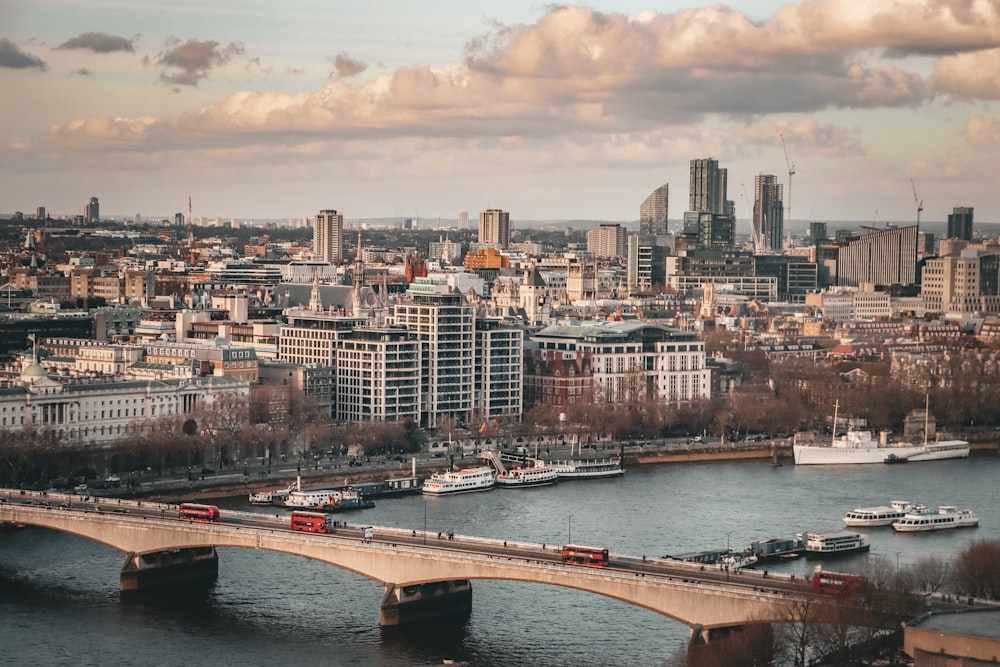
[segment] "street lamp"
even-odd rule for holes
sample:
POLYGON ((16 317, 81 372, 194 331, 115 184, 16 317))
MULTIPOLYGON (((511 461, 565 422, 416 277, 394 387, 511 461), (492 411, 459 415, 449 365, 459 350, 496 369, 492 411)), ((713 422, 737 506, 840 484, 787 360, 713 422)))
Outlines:
POLYGON ((727 554, 730 550, 730 538, 731 534, 735 531, 726 531, 727 541, 727 554))
POLYGON ((426 497, 423 502, 424 514, 423 543, 426 547, 427 531, 427 503, 426 497))
POLYGON ((568 544, 572 544, 571 530, 572 528, 572 515, 568 515, 568 537, 567 542, 568 544))

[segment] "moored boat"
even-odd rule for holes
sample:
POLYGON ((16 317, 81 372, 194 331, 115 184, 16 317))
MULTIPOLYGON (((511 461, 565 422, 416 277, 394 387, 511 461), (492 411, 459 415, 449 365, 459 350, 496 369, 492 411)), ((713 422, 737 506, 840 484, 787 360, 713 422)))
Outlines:
POLYGON ((588 479, 617 477, 624 475, 624 470, 621 465, 621 460, 616 458, 607 459, 573 459, 547 462, 555 469, 560 480, 588 479))
POLYGON ((294 482, 286 488, 267 491, 256 492, 249 494, 249 501, 251 504, 260 505, 283 504, 293 490, 296 489, 297 484, 294 482))
POLYGON ((544 465, 537 465, 529 467, 507 469, 496 475, 496 486, 503 488, 520 488, 555 484, 558 480, 558 474, 555 467, 544 465))
POLYGON ((421 489, 423 494, 432 495, 447 495, 488 490, 494 487, 496 479, 493 469, 488 466, 481 466, 475 468, 471 468, 448 472, 434 473, 429 479, 425 481, 421 489))
POLYGON ((375 507, 374 502, 363 498, 359 492, 348 489, 335 490, 331 489, 322 489, 309 491, 297 490, 291 492, 282 504, 287 508, 296 509, 305 509, 324 512, 334 512, 375 507))
POLYGON ((906 501, 893 500, 889 506, 859 507, 847 513, 843 519, 844 524, 851 527, 866 527, 887 526, 904 517, 909 512, 917 511, 925 506, 917 504, 912 504, 906 501))
POLYGON ((870 542, 866 536, 850 531, 839 531, 828 533, 808 533, 805 542, 805 554, 807 558, 817 558, 841 556, 866 552, 870 550, 870 542))
POLYGON ((940 506, 936 512, 932 510, 916 511, 908 513, 903 517, 892 524, 894 530, 901 532, 925 532, 955 528, 978 526, 979 521, 977 515, 970 509, 959 510, 956 506, 940 506))

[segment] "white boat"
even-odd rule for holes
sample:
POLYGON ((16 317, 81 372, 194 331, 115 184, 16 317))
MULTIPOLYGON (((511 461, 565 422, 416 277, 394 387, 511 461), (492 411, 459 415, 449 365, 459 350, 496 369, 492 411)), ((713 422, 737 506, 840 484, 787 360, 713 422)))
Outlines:
POLYGON ((608 478, 620 476, 624 474, 620 459, 575 459, 548 462, 548 464, 555 469, 560 480, 608 478))
POLYGON ((907 501, 893 500, 889 506, 860 507, 848 512, 843 521, 848 527, 870 527, 890 525, 896 521, 903 518, 907 513, 917 511, 924 508, 924 505, 912 504, 907 501))
POLYGON ((954 506, 939 506, 937 511, 925 511, 909 513, 899 520, 892 524, 894 529, 899 532, 923 532, 964 527, 977 527, 979 522, 977 515, 970 509, 959 510, 954 506))
POLYGON ((286 508, 333 512, 352 509, 361 509, 374 507, 374 502, 365 500, 359 492, 349 489, 323 489, 310 491, 296 490, 289 493, 283 504, 286 508))
POLYGON ((496 475, 496 486, 506 488, 520 488, 534 486, 539 486, 555 484, 558 480, 558 474, 555 467, 542 464, 536 461, 536 466, 530 467, 507 469, 496 475))
POLYGON ((290 494, 296 487, 296 483, 293 482, 290 486, 284 489, 279 489, 268 491, 257 492, 249 494, 249 501, 251 504, 260 505, 283 504, 290 494))
POLYGON ((839 531, 828 533, 808 533, 806 537, 805 552, 807 558, 828 557, 840 556, 866 552, 870 549, 870 542, 866 536, 850 531, 839 531))
MULTIPOLYGON (((969 442, 961 440, 927 441, 919 445, 903 443, 894 444, 884 443, 873 437, 872 432, 867 430, 853 430, 840 437, 832 436, 830 444, 801 444, 797 442, 793 445, 794 462, 798 465, 873 464, 888 462, 886 460, 914 462, 951 459, 969 457, 969 442)), ((834 419, 834 431, 836 434, 837 413, 835 408, 834 419)))
POLYGON ((490 466, 481 466, 476 468, 469 468, 451 472, 435 473, 429 479, 425 481, 421 489, 423 494, 434 495, 443 495, 464 493, 488 490, 494 487, 497 478, 490 466))

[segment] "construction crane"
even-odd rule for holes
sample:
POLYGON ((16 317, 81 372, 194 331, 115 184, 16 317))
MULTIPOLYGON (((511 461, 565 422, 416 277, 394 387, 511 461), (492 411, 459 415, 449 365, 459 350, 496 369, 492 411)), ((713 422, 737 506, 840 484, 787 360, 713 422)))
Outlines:
POLYGON ((788 173, 788 195, 786 211, 786 219, 789 225, 791 222, 792 186, 792 178, 796 172, 795 171, 795 166, 789 159, 785 141, 782 133, 779 133, 784 154, 788 173))
POLYGON ((913 191, 914 200, 917 206, 916 215, 916 223, 919 228, 920 222, 920 215, 923 209, 923 201, 918 197, 914 182, 911 177, 911 187, 913 191))
POLYGON ((763 234, 763 230, 758 229, 754 219, 753 213, 748 200, 744 185, 740 184, 741 196, 747 209, 751 225, 751 233, 752 243, 755 254, 763 253, 765 246, 763 234))

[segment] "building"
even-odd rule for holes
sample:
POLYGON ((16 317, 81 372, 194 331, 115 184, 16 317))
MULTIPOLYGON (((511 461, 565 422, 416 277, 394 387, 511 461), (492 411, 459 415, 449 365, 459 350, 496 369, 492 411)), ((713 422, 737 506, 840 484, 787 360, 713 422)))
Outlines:
POLYGON ((94 196, 90 198, 84 210, 84 217, 87 223, 96 223, 100 222, 100 209, 98 197, 94 196))
POLYGON ((508 249, 510 243, 511 229, 510 225, 509 212, 497 209, 488 209, 480 212, 478 242, 483 245, 492 245, 504 250, 508 249))
POLYGON ((476 318, 475 326, 474 410, 487 419, 509 417, 519 421, 522 413, 523 389, 523 379, 522 374, 524 333, 522 329, 505 324, 498 319, 476 318))
POLYGON ((596 257, 611 258, 625 258, 627 251, 627 232, 621 224, 601 224, 587 231, 587 251, 596 257))
POLYGON ((967 241, 971 241, 973 233, 973 215, 974 209, 971 207, 954 207, 953 212, 948 215, 947 224, 947 238, 961 239, 967 241))
MULTIPOLYGON (((290 387, 301 392, 310 401, 314 403, 316 411, 329 417, 333 416, 335 377, 335 370, 332 366, 315 364, 295 364, 277 360, 261 360, 259 366, 260 387, 285 388, 290 387)), ((287 399, 279 394, 278 398, 268 410, 271 422, 280 422, 288 418, 288 408, 287 399)))
POLYGON ((813 306, 821 311, 824 320, 839 322, 869 321, 881 318, 889 318, 892 314, 891 295, 886 291, 875 291, 871 284, 858 287, 836 287, 824 292, 815 292, 806 296, 806 304, 813 306))
POLYGON ((807 294, 814 292, 818 289, 818 267, 816 263, 805 258, 786 255, 757 255, 754 259, 754 272, 757 277, 765 277, 772 276, 777 279, 778 299, 783 301, 802 302, 807 294))
POLYGON ((808 242, 812 245, 818 245, 828 240, 828 236, 827 223, 823 222, 810 222, 808 229, 808 242))
POLYGON ((724 168, 719 168, 717 160, 710 158, 705 159, 695 159, 690 161, 689 211, 696 211, 723 214, 730 213, 727 198, 727 188, 728 170, 724 168))
POLYGON ((845 244, 838 249, 836 264, 836 285, 857 286, 863 283, 871 283, 878 287, 886 287, 894 285, 911 285, 916 283, 917 226, 885 229, 850 237, 845 244))
POLYGON ((282 327, 279 342, 279 358, 284 361, 303 365, 314 364, 326 366, 334 366, 336 359, 336 351, 340 341, 357 327, 362 326, 368 321, 363 317, 350 317, 343 315, 296 308, 286 311, 286 324, 282 327))
POLYGON ((617 404, 641 401, 671 403, 710 398, 710 373, 705 365, 704 343, 695 334, 637 321, 609 321, 594 323, 550 325, 531 336, 524 352, 525 407, 542 404, 564 407, 576 403, 617 404))
POLYGON ((922 272, 921 292, 927 311, 951 315, 970 315, 976 313, 1000 313, 1000 256, 995 252, 984 251, 973 248, 966 248, 956 255, 947 255, 926 260, 922 272))
POLYGON ((702 246, 716 246, 733 247, 735 243, 735 222, 732 216, 707 212, 688 211, 684 213, 683 226, 684 243, 689 247, 702 246))
MULTIPOLYGON (((996 665, 1000 651, 1000 611, 988 607, 984 609, 970 606, 968 611, 957 613, 942 613, 924 614, 905 625, 903 633, 903 651, 913 658, 915 667, 943 667, 947 666, 978 667, 996 665)), ((968 598, 971 606, 974 599, 968 598)))
POLYGON ((333 210, 322 210, 315 216, 313 250, 315 259, 336 265, 341 263, 343 259, 343 214, 333 210))
POLYGON ((458 213, 457 228, 460 229, 468 229, 469 225, 469 211, 461 211, 458 213))
POLYGON ((390 305, 388 320, 390 325, 403 328, 416 335, 421 344, 420 425, 434 428, 441 417, 447 415, 461 422, 468 419, 473 408, 474 366, 474 309, 464 301, 463 295, 449 287, 445 278, 422 277, 410 284, 403 300, 390 305))
POLYGON ((755 242, 755 250, 759 252, 767 250, 781 250, 783 245, 783 185, 777 182, 777 176, 766 174, 758 174, 755 179, 755 198, 752 223, 755 242), (756 246, 762 244, 760 248, 756 246))
POLYGON ((339 341, 336 353, 336 382, 335 418, 341 422, 392 421, 420 421, 421 403, 421 353, 423 345, 416 335, 402 328, 359 328, 347 334, 339 341))
POLYGON ((668 232, 668 214, 669 184, 664 184, 653 191, 642 203, 640 207, 640 234, 652 236, 665 236, 668 232))

